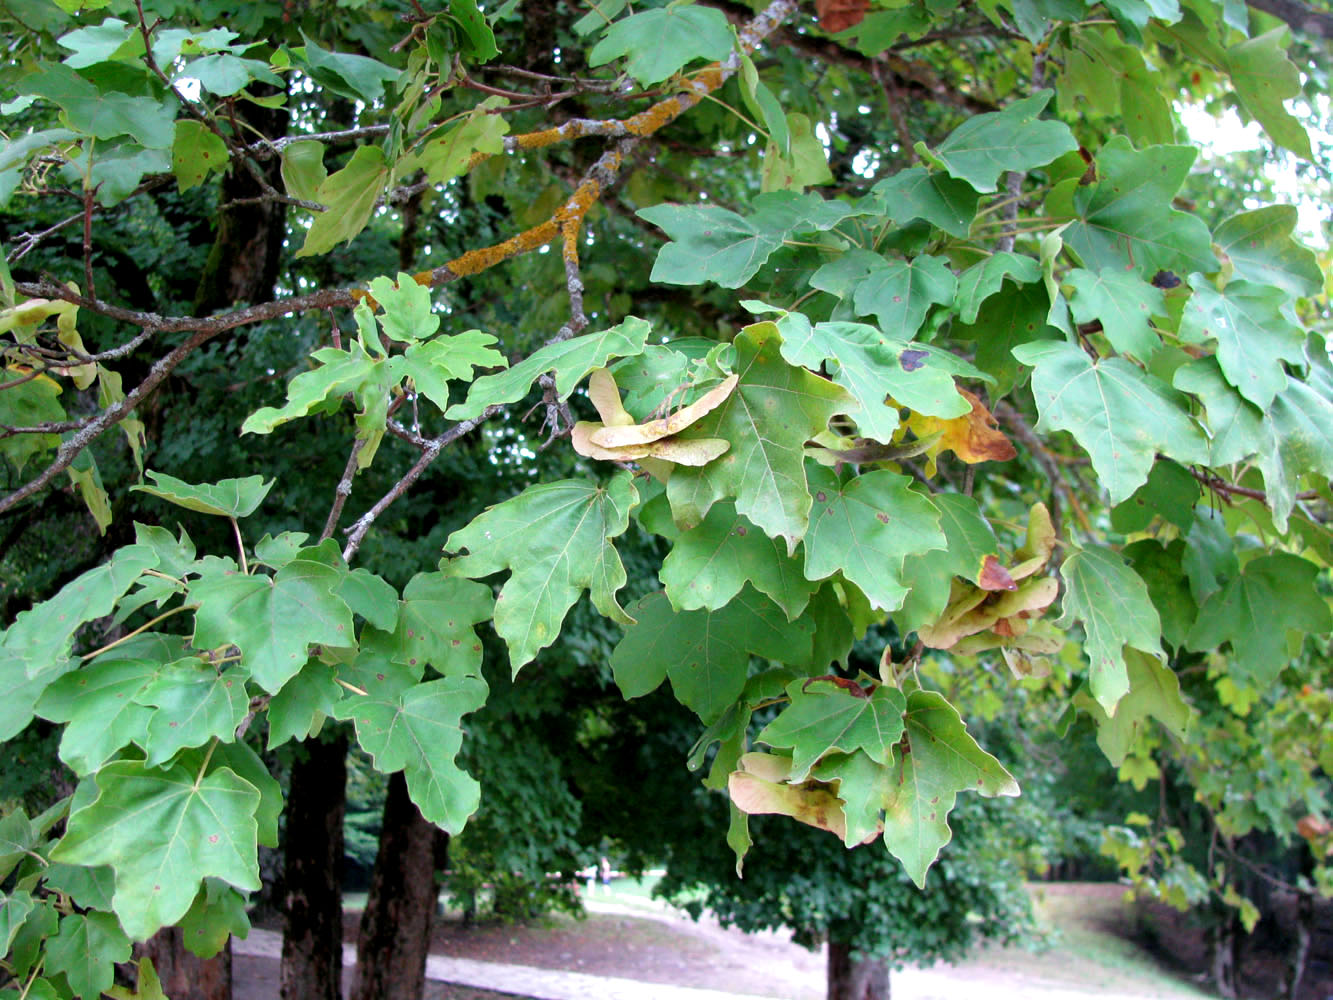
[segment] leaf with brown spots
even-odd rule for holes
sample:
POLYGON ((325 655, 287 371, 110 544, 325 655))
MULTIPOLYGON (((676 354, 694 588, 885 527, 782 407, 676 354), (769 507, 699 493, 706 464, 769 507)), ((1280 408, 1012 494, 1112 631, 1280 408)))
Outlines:
POLYGON ((760 753, 747 753, 739 760, 740 769, 730 774, 728 790, 732 803, 745 814, 782 814, 812 826, 832 832, 842 839, 846 837, 846 819, 842 804, 827 786, 812 782, 796 785, 785 783, 790 770, 790 758, 760 753))
POLYGON ((964 462, 974 464, 986 461, 1008 461, 1016 457, 1017 453, 1009 439, 996 428, 995 418, 976 396, 967 390, 958 387, 958 392, 971 406, 970 412, 958 418, 946 419, 912 412, 907 424, 919 439, 936 434, 941 435, 928 450, 927 475, 933 476, 936 471, 936 459, 943 451, 952 451, 964 462))
POLYGON ((815 5, 820 27, 830 33, 837 33, 860 24, 864 19, 869 9, 869 0, 816 0, 815 5))

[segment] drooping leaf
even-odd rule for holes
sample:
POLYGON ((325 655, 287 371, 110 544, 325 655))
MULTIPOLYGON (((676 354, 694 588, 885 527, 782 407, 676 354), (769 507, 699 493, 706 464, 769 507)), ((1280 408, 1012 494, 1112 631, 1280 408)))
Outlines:
POLYGON ((1280 26, 1259 36, 1241 41, 1226 51, 1226 65, 1237 96, 1247 112, 1257 120, 1271 139, 1277 144, 1308 160, 1312 158, 1310 139, 1305 127, 1285 108, 1284 101, 1301 95, 1301 76, 1296 66, 1286 56, 1285 47, 1289 37, 1288 28, 1280 26))
POLYGON ((685 432, 681 438, 718 437, 732 442, 732 448, 719 459, 701 468, 678 468, 668 481, 668 495, 677 524, 685 529, 701 522, 715 501, 734 497, 736 510, 771 536, 784 538, 790 555, 806 528, 811 502, 807 488, 802 454, 805 441, 824 430, 835 413, 844 412, 853 401, 846 390, 801 368, 787 364, 780 355, 781 338, 775 323, 767 322, 749 326, 736 338, 738 387, 721 406, 685 432))
POLYGON ((1104 547, 1091 546, 1076 551, 1065 560, 1060 571, 1066 588, 1063 600, 1063 614, 1057 625, 1067 627, 1081 620, 1086 634, 1085 647, 1091 665, 1090 684, 1092 695, 1108 714, 1115 713, 1117 704, 1129 690, 1130 683, 1125 660, 1125 646, 1158 656, 1163 656, 1160 644, 1161 622, 1143 581, 1117 552, 1104 547))
POLYGON ((71 814, 66 834, 52 851, 52 859, 76 864, 112 866, 116 871, 115 912, 128 935, 144 940, 162 926, 175 923, 188 911, 202 879, 213 875, 242 890, 258 890, 256 810, 260 799, 260 791, 225 767, 198 778, 180 765, 158 770, 136 761, 121 761, 106 765, 97 774, 97 800, 71 814))
POLYGON ((1191 710, 1181 697, 1179 680, 1175 672, 1154 657, 1131 647, 1125 654, 1130 689, 1116 707, 1113 715, 1108 715, 1100 703, 1082 690, 1076 694, 1073 704, 1091 713, 1097 725, 1097 743, 1113 766, 1119 767, 1135 748, 1150 718, 1156 718, 1175 735, 1183 740, 1192 715, 1191 710))
POLYGON ((1011 103, 1001 111, 973 116, 932 150, 918 142, 916 150, 928 163, 969 184, 978 192, 987 193, 995 191, 998 178, 1007 171, 1025 171, 1048 164, 1063 154, 1077 150, 1078 144, 1068 126, 1057 120, 1042 120, 1038 117, 1052 98, 1053 91, 1043 90, 1011 103))
POLYGON ((789 622, 779 607, 747 587, 727 605, 717 610, 675 612, 664 594, 650 594, 631 607, 637 622, 628 628, 610 660, 616 682, 627 699, 652 692, 669 676, 675 696, 707 723, 715 722, 745 689, 751 654, 786 663, 804 664, 810 657, 812 625, 805 621, 789 622))
POLYGON ((482 376, 473 383, 465 402, 450 407, 446 414, 449 419, 462 421, 476 418, 489 406, 514 402, 526 395, 537 378, 546 373, 554 373, 556 391, 561 399, 567 398, 592 370, 605 367, 610 358, 634 357, 642 352, 652 325, 636 317, 628 317, 618 325, 603 331, 572 338, 541 348, 513 367, 499 374, 482 376))
MULTIPOLYGON (((733 807, 746 814, 772 814, 785 815, 811 826, 831 832, 843 840, 847 840, 847 824, 843 805, 828 786, 787 783, 792 760, 784 756, 752 752, 743 755, 738 762, 738 768, 729 777, 727 788, 733 807)), ((749 845, 748 833, 743 837, 735 837, 738 859, 745 852, 739 848, 749 845)), ((729 844, 734 840, 729 834, 729 844)))
POLYGON ((152 486, 139 485, 132 488, 149 494, 186 509, 212 515, 242 518, 252 513, 264 499, 276 481, 272 478, 265 484, 263 476, 258 475, 242 478, 221 480, 214 484, 189 484, 163 473, 148 471, 146 475, 154 481, 152 486))
POLYGON ((1230 642, 1235 665, 1262 686, 1271 683, 1288 663, 1288 632, 1322 633, 1333 629, 1333 620, 1327 599, 1318 593, 1315 582, 1320 570, 1316 564, 1291 553, 1276 553, 1255 558, 1245 565, 1240 574, 1208 598, 1199 611, 1198 619, 1188 638, 1189 648, 1205 650, 1230 642))
POLYGON ((677 536, 658 574, 672 603, 677 610, 719 609, 728 604, 748 582, 780 606, 789 619, 795 619, 803 611, 816 587, 805 578, 799 560, 790 558, 779 541, 772 539, 735 511, 732 503, 720 502, 712 507, 701 524, 677 536))
POLYGON ((292 197, 307 201, 316 201, 320 187, 328 175, 323 162, 324 144, 313 140, 300 140, 284 146, 281 153, 281 176, 287 193, 292 197))
POLYGON ((353 619, 346 603, 337 593, 343 574, 313 558, 297 557, 271 577, 233 573, 204 577, 190 585, 189 601, 198 603, 192 644, 198 649, 214 649, 234 644, 242 650, 242 662, 258 685, 274 694, 305 665, 311 643, 324 643, 338 648, 354 643, 353 619))
POLYGON ((1090 456, 1094 469, 1115 504, 1127 498, 1145 481, 1158 451, 1186 463, 1207 461, 1208 447, 1201 430, 1185 408, 1183 397, 1152 376, 1119 357, 1093 362, 1078 346, 1065 342, 1032 343, 1014 349, 1013 353, 1022 363, 1034 365, 1032 383, 1040 414, 1037 431, 1068 430, 1090 456))
POLYGON ((207 878, 191 906, 179 924, 184 945, 193 954, 205 959, 211 958, 219 953, 233 935, 239 938, 247 937, 251 926, 246 910, 248 897, 218 879, 207 878))
POLYGON ((385 83, 398 79, 401 71, 369 57, 323 49, 302 31, 305 58, 315 81, 324 87, 344 97, 372 104, 383 96, 385 83))
POLYGON ((194 121, 182 120, 177 125, 172 150, 172 169, 177 179, 179 191, 183 192, 201 184, 211 173, 224 171, 228 167, 229 153, 223 140, 202 124, 194 121))
POLYGON ((674 284, 699 284, 709 280, 726 288, 738 288, 748 283, 782 242, 797 231, 826 231, 854 212, 844 201, 826 201, 817 195, 778 191, 759 195, 751 202, 752 213, 746 217, 713 205, 691 206, 663 204, 640 210, 637 215, 664 230, 671 240, 660 250, 651 275, 653 281, 674 284))
POLYGON ((495 603, 495 628, 508 645, 515 672, 556 639, 566 613, 586 588, 600 613, 624 624, 631 621, 617 602, 615 593, 626 581, 625 569, 610 540, 627 530, 629 511, 639 499, 629 473, 619 473, 603 486, 589 481, 564 480, 531 487, 512 499, 488 508, 467 526, 448 536, 446 551, 466 553, 441 564, 446 575, 479 578, 504 569, 512 572, 495 603))
POLYGON ((1221 292, 1202 275, 1196 274, 1189 279, 1193 294, 1185 305, 1180 324, 1180 338, 1192 343, 1217 340, 1217 360, 1227 380, 1259 408, 1267 410, 1276 395, 1287 386, 1287 377, 1281 361, 1298 363, 1304 360, 1305 331, 1283 316, 1282 309, 1289 296, 1281 289, 1248 281, 1230 281, 1221 292))
POLYGON ((291 739, 304 739, 314 734, 322 724, 325 717, 332 715, 337 702, 342 698, 344 689, 336 682, 334 668, 312 659, 284 684, 279 691, 270 698, 266 712, 268 723, 267 747, 271 749, 291 739))
POLYGON ((896 776, 892 765, 885 793, 884 843, 890 852, 900 860, 917 886, 924 889, 927 870, 953 835, 946 819, 960 791, 975 790, 986 796, 1019 794, 1018 784, 996 759, 981 748, 971 736, 957 711, 937 692, 918 690, 908 695, 904 719, 910 752, 902 753, 896 776))
POLYGON ((791 749, 792 759, 789 781, 802 782, 818 761, 828 753, 838 751, 845 753, 861 750, 880 764, 888 764, 893 758, 894 746, 902 736, 904 728, 903 714, 907 703, 902 690, 881 685, 870 691, 861 688, 859 694, 834 680, 815 678, 794 681, 785 689, 790 703, 755 737, 758 741, 779 749, 791 749))
POLYGON ((365 228, 388 179, 390 166, 381 147, 366 144, 357 148, 345 166, 328 176, 321 182, 313 200, 326 206, 326 210, 315 215, 302 246, 294 255, 298 258, 326 253, 342 242, 349 242, 365 228))
POLYGON ((610 25, 602 39, 588 55, 588 65, 596 67, 623 56, 628 59, 626 71, 642 84, 649 85, 666 80, 695 59, 715 61, 725 58, 732 49, 733 36, 725 15, 713 8, 686 4, 676 4, 631 15, 610 25))
POLYGON ((807 186, 826 184, 834 180, 828 164, 828 155, 814 128, 814 124, 807 115, 797 112, 789 112, 786 117, 785 129, 789 137, 789 152, 783 153, 776 142, 770 142, 765 153, 761 175, 761 191, 766 192, 783 190, 800 192, 807 186))
POLYGON ((432 185, 444 183, 466 172, 474 153, 501 154, 504 150, 503 138, 509 131, 508 122, 496 112, 508 103, 507 98, 492 96, 479 103, 466 118, 437 138, 432 139, 414 155, 406 158, 399 170, 409 170, 416 166, 424 169, 432 185))

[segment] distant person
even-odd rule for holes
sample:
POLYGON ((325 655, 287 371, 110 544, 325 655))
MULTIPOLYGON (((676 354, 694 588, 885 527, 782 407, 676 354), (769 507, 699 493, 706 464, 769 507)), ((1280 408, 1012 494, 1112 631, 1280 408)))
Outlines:
POLYGON ((607 857, 601 856, 599 863, 599 870, 601 883, 604 891, 609 894, 611 878, 611 867, 607 857))

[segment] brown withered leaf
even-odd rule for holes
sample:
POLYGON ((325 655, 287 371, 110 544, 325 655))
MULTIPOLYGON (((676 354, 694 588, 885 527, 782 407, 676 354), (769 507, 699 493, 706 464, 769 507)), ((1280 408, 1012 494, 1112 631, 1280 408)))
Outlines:
POLYGON ((846 836, 846 817, 843 804, 826 785, 814 781, 793 785, 784 782, 791 769, 791 759, 775 755, 752 752, 743 755, 738 763, 740 768, 729 776, 728 792, 733 804, 746 814, 780 814, 833 833, 844 841, 846 836))
POLYGON ((1016 457, 1016 451, 1009 439, 997 428, 995 418, 974 394, 960 387, 958 391, 973 407, 969 413, 957 418, 947 419, 929 416, 913 412, 908 420, 908 426, 919 439, 935 434, 941 435, 928 450, 927 475, 935 475, 936 459, 941 452, 952 450, 963 462, 974 464, 986 461, 1007 461, 1016 457))
POLYGON ((869 0, 816 0, 816 10, 821 28, 830 33, 836 33, 858 25, 862 22, 869 8, 869 0))
POLYGON ((1012 575, 998 560, 994 555, 986 555, 983 559, 980 572, 977 577, 978 586, 982 589, 988 591, 1009 591, 1017 589, 1017 585, 1012 575))

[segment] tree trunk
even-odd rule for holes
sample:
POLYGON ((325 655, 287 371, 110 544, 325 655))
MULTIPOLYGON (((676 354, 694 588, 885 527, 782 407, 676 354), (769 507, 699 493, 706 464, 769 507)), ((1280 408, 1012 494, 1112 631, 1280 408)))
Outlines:
POLYGON ((1297 1000, 1308 960, 1314 922, 1314 894, 1309 892, 1298 892, 1296 899, 1295 918, 1296 924, 1288 955, 1286 994, 1287 1000, 1297 1000))
POLYGON ((827 977, 827 1000, 890 1000, 889 968, 883 959, 855 957, 852 948, 843 942, 829 941, 828 946, 827 977))
POLYGON ((366 907, 359 928, 351 1000, 420 1000, 425 982, 425 965, 438 893, 435 872, 446 866, 448 835, 425 820, 410 799, 402 772, 397 772, 389 778, 381 836, 366 907))
POLYGON ((327 743, 316 737, 305 741, 292 765, 285 826, 284 929, 280 985, 281 1000, 341 1000, 342 916, 341 896, 344 846, 343 823, 345 814, 347 733, 342 727, 327 743))
POLYGON ((209 959, 202 959, 185 949, 182 931, 177 927, 165 927, 147 941, 135 947, 136 955, 151 960, 160 980, 164 994, 174 1000, 231 1000, 232 974, 230 938, 220 953, 209 959))
POLYGON ((1212 977, 1215 989, 1220 996, 1229 1000, 1237 996, 1238 973, 1237 962, 1239 921, 1229 912, 1222 915, 1216 924, 1209 930, 1208 937, 1210 952, 1212 977))

